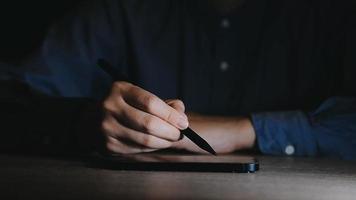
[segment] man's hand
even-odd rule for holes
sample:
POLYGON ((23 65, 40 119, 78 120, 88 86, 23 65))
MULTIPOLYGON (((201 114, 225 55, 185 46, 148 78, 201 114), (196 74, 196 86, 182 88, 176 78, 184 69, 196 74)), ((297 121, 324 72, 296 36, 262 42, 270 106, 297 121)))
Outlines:
POLYGON ((172 100, 166 103, 154 95, 136 86, 126 82, 114 82, 110 95, 103 103, 104 114, 104 118, 101 124, 101 128, 106 140, 106 149, 113 153, 126 154, 154 151, 160 149, 170 148, 174 143, 180 139, 180 130, 188 128, 188 121, 187 117, 184 113, 184 104, 178 100, 172 100))
MULTIPOLYGON (((222 154, 226 153, 230 153, 238 150, 249 149, 253 147, 256 139, 255 132, 250 120, 247 118, 223 117, 204 116, 193 114, 188 114, 190 123, 190 127, 194 130, 210 144, 214 149, 218 153, 222 154)), ((186 150, 195 152, 206 153, 198 147, 187 138, 186 137, 182 140, 177 142, 173 145, 173 148, 186 150)))

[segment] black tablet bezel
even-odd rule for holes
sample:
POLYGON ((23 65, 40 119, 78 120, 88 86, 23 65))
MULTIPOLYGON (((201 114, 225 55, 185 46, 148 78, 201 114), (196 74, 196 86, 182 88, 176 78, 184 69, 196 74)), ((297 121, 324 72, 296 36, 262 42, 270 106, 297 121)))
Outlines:
MULTIPOLYGON (((103 168, 117 170, 149 171, 165 171, 188 172, 223 172, 246 173, 253 173, 259 170, 259 162, 255 158, 247 156, 241 157, 241 162, 191 162, 156 160, 147 160, 149 161, 135 160, 135 155, 131 155, 127 156, 102 156, 95 161, 103 168)), ((174 155, 178 158, 184 155, 174 155)), ((210 159, 214 157, 209 156, 210 159)), ((147 156, 151 156, 148 153, 147 156)), ((165 156, 164 154, 159 156, 165 156)), ((142 154, 138 156, 142 156, 142 154)), ((238 159, 238 157, 234 159, 238 159)))

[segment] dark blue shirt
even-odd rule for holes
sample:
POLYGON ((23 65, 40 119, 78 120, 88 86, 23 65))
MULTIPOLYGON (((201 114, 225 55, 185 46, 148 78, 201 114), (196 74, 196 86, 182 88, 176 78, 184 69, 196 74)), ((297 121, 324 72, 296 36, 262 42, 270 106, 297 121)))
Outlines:
POLYGON ((41 49, 16 70, 2 67, 2 79, 21 79, 35 89, 50 96, 104 98, 110 88, 111 78, 96 65, 97 58, 103 58, 109 61, 120 71, 140 86, 164 99, 173 98, 183 99, 189 111, 205 114, 232 116, 250 115, 257 135, 258 146, 263 153, 278 155, 314 156, 318 155, 333 156, 356 160, 356 139, 355 60, 354 56, 356 43, 352 8, 346 2, 297 0, 287 1, 249 0, 230 14, 219 14, 204 0, 123 0, 85 1, 78 11, 74 12, 52 26, 43 42, 41 49))

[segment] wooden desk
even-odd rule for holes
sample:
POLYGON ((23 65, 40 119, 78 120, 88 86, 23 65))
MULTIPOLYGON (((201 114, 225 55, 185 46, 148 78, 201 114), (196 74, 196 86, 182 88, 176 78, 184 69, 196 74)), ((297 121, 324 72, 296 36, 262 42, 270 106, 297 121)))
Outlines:
POLYGON ((327 200, 356 199, 356 162, 351 162, 320 159, 268 157, 264 156, 259 157, 261 165, 261 170, 254 174, 210 173, 152 172, 116 171, 101 169, 88 168, 84 162, 53 159, 47 158, 16 156, 0 155, 0 199, 116 199, 241 199, 279 199, 283 200, 292 199, 320 199, 327 200))

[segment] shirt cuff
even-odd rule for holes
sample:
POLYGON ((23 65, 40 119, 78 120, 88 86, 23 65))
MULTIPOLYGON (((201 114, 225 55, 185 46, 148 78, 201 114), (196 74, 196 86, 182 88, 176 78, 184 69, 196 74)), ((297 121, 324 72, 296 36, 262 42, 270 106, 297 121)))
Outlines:
POLYGON ((317 155, 317 142, 311 131, 311 125, 307 116, 304 112, 298 111, 290 111, 286 112, 278 112, 256 113, 251 115, 252 122, 254 127, 259 147, 261 152, 265 154, 280 155, 312 156, 317 155))

